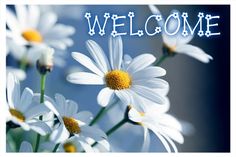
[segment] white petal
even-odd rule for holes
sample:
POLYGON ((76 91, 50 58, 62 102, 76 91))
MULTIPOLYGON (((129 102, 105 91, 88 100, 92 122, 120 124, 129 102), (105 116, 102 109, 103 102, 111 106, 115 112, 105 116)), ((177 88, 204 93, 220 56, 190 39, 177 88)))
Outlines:
POLYGON ((25 141, 23 141, 20 146, 19 152, 33 152, 33 150, 32 146, 29 142, 25 141))
POLYGON ((179 131, 182 131, 182 126, 180 122, 174 117, 168 114, 162 114, 164 115, 160 116, 158 122, 159 120, 159 123, 167 127, 169 127, 173 129, 175 129, 179 131))
POLYGON ((189 34, 189 35, 184 37, 182 34, 178 34, 178 40, 176 42, 177 47, 179 45, 183 45, 188 43, 193 39, 194 35, 189 34))
POLYGON ((71 117, 72 116, 76 113, 77 113, 78 109, 78 104, 75 102, 71 100, 66 100, 66 104, 64 106, 64 114, 63 115, 71 117))
POLYGON ((151 88, 156 88, 154 89, 159 88, 164 89, 169 88, 169 86, 168 82, 162 79, 158 78, 154 78, 150 79, 136 80, 134 80, 132 82, 133 84, 138 85, 145 86, 151 88))
MULTIPOLYGON (((110 145, 108 141, 106 140, 102 140, 98 141, 99 146, 98 144, 97 146, 98 150, 101 152, 106 152, 110 150, 110 145), (101 146, 102 146, 102 147, 101 148, 101 146)), ((96 146, 95 145, 95 147, 96 147, 96 146)))
POLYGON ((169 137, 164 134, 161 135, 171 144, 171 145, 175 153, 179 152, 178 151, 178 150, 175 144, 169 137))
POLYGON ((81 126, 81 136, 88 137, 89 137, 95 140, 96 141, 98 141, 103 140, 107 138, 107 136, 101 129, 91 126, 87 126, 83 125, 85 126, 81 126))
POLYGON ((17 18, 22 29, 25 29, 27 25, 26 23, 28 23, 25 21, 29 20, 31 20, 27 18, 28 14, 27 16, 28 12, 26 9, 26 6, 24 5, 15 5, 15 7, 17 18))
POLYGON ((8 103, 10 107, 11 108, 15 108, 20 101, 20 86, 19 82, 15 77, 13 74, 9 73, 7 79, 7 97, 8 103))
POLYGON ((21 29, 18 21, 16 18, 16 17, 13 12, 9 9, 7 7, 6 12, 6 21, 7 25, 11 30, 12 31, 15 33, 19 34, 21 33, 21 29))
POLYGON ((51 28, 50 31, 47 32, 44 36, 45 39, 52 40, 59 40, 71 35, 73 35, 75 32, 75 28, 71 26, 69 26, 62 24, 57 24, 51 28))
POLYGON ((102 77, 103 75, 104 77, 104 73, 100 71, 92 60, 88 57, 81 53, 77 52, 72 52, 72 57, 81 64, 96 74, 102 77))
POLYGON ((152 90, 148 88, 141 86, 136 85, 132 87, 132 88, 135 92, 141 96, 142 96, 147 99, 149 99, 149 100, 159 104, 165 104, 165 99, 162 97, 164 96, 162 96, 157 93, 156 93, 152 90))
POLYGON ((61 94, 57 93, 56 92, 55 97, 56 104, 53 104, 54 106, 57 110, 61 116, 64 116, 64 109, 66 106, 66 100, 64 96, 61 94))
POLYGON ((167 33, 162 33, 163 42, 164 46, 166 46, 170 48, 174 48, 176 46, 177 42, 177 37, 176 36, 172 36, 165 34, 167 33))
POLYGON ((7 66, 6 69, 7 75, 9 73, 13 73, 17 78, 19 81, 22 81, 26 79, 26 75, 25 71, 24 71, 20 69, 15 68, 7 66))
POLYGON ((131 75, 138 71, 139 71, 149 66, 153 63, 155 62, 156 58, 151 54, 143 54, 141 55, 140 55, 134 58, 127 68, 127 70, 131 75))
POLYGON ((109 41, 109 50, 110 58, 111 68, 114 69, 119 69, 121 68, 121 64, 123 55, 123 45, 122 40, 120 36, 114 37, 110 36, 109 41))
POLYGON ((131 97, 128 91, 122 90, 115 90, 116 97, 117 96, 121 101, 122 103, 123 101, 124 105, 130 105, 131 99, 131 97))
POLYGON ((44 104, 47 108, 51 110, 59 119, 60 115, 55 106, 56 105, 48 101, 45 101, 44 104))
POLYGON ((143 118, 139 112, 134 108, 132 107, 129 111, 128 113, 129 119, 135 122, 142 122, 143 118))
POLYGON ((30 27, 35 28, 36 28, 36 27, 38 24, 40 16, 40 11, 38 6, 34 5, 29 5, 28 8, 28 13, 30 13, 26 16, 30 16, 29 17, 28 21, 27 21, 30 27))
POLYGON ((147 152, 149 148, 150 144, 150 135, 148 129, 149 128, 144 127, 144 139, 142 147, 142 152, 147 152))
POLYGON ((102 106, 103 107, 105 107, 110 103, 114 96, 114 91, 107 87, 105 88, 103 88, 99 93, 97 97, 97 100, 98 104, 102 106))
POLYGON ((31 129, 43 136, 44 136, 50 133, 51 132, 51 128, 45 123, 41 121, 36 121, 38 122, 34 122, 29 124, 31 129))
POLYGON ((98 66, 100 70, 104 73, 107 73, 110 69, 109 63, 107 58, 101 47, 94 41, 93 40, 89 40, 86 42, 86 46, 90 54, 93 58, 95 62, 98 66))
POLYGON ((61 124, 59 127, 60 128, 55 129, 50 136, 50 140, 51 140, 56 143, 61 143, 65 141, 67 139, 68 139, 70 134, 67 130, 64 125, 61 124))
POLYGON ((33 95, 33 91, 31 89, 27 88, 25 88, 21 96, 20 101, 20 103, 19 101, 17 107, 21 112, 25 112, 28 108, 30 105, 32 101, 33 95))
POLYGON ((84 138, 79 138, 79 141, 78 141, 81 145, 85 151, 86 152, 94 152, 94 151, 90 144, 88 144, 84 138))
POLYGON ((76 72, 71 74, 70 73, 67 77, 67 80, 72 83, 79 84, 84 84, 99 85, 103 85, 104 83, 104 81, 102 77, 95 74, 90 73, 86 72, 76 72))
POLYGON ((152 79, 156 77, 160 77, 165 75, 166 74, 166 70, 160 67, 156 67, 152 66, 150 67, 148 67, 135 73, 132 76, 132 80, 133 78, 134 82, 138 80, 148 80, 152 79))
POLYGON ((48 109, 45 105, 44 107, 44 104, 34 103, 32 104, 31 104, 29 108, 25 108, 28 110, 25 110, 24 117, 25 115, 26 120, 30 120, 31 119, 39 116, 50 111, 48 109))
MULTIPOLYGON (((152 14, 157 15, 161 15, 161 13, 159 9, 154 5, 148 5, 150 10, 151 10, 152 14)), ((163 26, 164 25, 164 21, 165 21, 163 18, 163 16, 161 21, 158 21, 159 26, 163 26)))
POLYGON ((210 55, 206 54, 203 50, 198 47, 188 44, 184 45, 183 45, 176 47, 176 52, 179 53, 185 54, 194 58, 204 63, 208 63, 209 61, 213 59, 210 55))
POLYGON ((57 20, 57 15, 55 13, 51 12, 47 12, 43 14, 42 14, 40 18, 39 25, 38 23, 38 28, 42 34, 43 35, 53 27, 57 20))
POLYGON ((77 119, 82 122, 86 124, 89 124, 90 122, 93 118, 93 116, 91 112, 86 111, 82 111, 72 116, 76 119, 77 119))
POLYGON ((162 126, 161 128, 162 132, 168 136, 172 139, 181 144, 185 143, 184 142, 184 139, 182 134, 178 131, 169 127, 162 126))
POLYGON ((148 128, 152 130, 162 143, 167 151, 168 152, 169 152, 170 154, 171 150, 168 143, 167 142, 160 133, 158 129, 159 128, 157 128, 151 124, 149 122, 148 127, 148 128))

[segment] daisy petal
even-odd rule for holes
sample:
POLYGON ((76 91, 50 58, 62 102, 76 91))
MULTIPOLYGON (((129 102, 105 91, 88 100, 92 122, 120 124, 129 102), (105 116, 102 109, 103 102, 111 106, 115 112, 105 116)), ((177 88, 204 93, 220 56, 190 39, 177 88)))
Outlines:
POLYGON ((30 5, 29 4, 28 9, 29 14, 26 16, 29 16, 29 20, 27 21, 32 28, 36 28, 36 27, 38 24, 40 16, 40 11, 38 6, 34 5, 30 5))
POLYGON ((123 54, 123 45, 122 40, 120 36, 114 37, 111 36, 109 39, 109 50, 110 58, 111 68, 114 69, 120 69, 121 67, 122 60, 123 54))
POLYGON ((103 107, 105 107, 110 103, 114 96, 114 91, 107 87, 105 88, 103 88, 99 93, 97 97, 97 100, 98 104, 102 106, 103 107))
POLYGON ((90 144, 87 143, 85 139, 80 137, 78 141, 81 145, 85 151, 86 152, 94 152, 94 151, 90 144))
POLYGON ((107 58, 101 47, 94 41, 93 40, 89 40, 86 42, 86 46, 90 54, 91 55, 98 66, 100 70, 104 73, 107 73, 110 69, 109 63, 107 58))
POLYGON ((161 135, 169 142, 173 149, 176 154, 178 151, 178 150, 175 144, 169 137, 164 134, 161 135))
POLYGON ((7 98, 9 107, 14 109, 16 106, 20 101, 20 86, 19 82, 15 77, 13 74, 9 73, 7 79, 7 98))
POLYGON ((41 15, 38 25, 38 28, 42 34, 43 35, 47 33, 55 24, 57 20, 57 17, 55 13, 51 12, 47 12, 43 14, 42 13, 42 17, 41 15))
POLYGON ((43 114, 48 112, 49 111, 47 107, 46 107, 42 104, 36 103, 31 104, 27 109, 26 107, 27 111, 26 109, 24 114, 26 119, 27 120, 31 120, 31 119, 39 116, 43 114))
POLYGON ((67 80, 72 83, 79 84, 84 84, 99 85, 103 85, 104 83, 104 81, 102 77, 95 74, 90 73, 86 72, 76 72, 71 74, 70 73, 67 77, 67 80))
POLYGON ((132 107, 129 111, 128 113, 129 119, 135 122, 142 122, 142 118, 143 119, 141 115, 137 110, 132 107))
POLYGON ((115 93, 116 95, 121 101, 122 102, 126 105, 130 105, 131 100, 130 95, 128 92, 129 91, 121 90, 115 90, 115 93))
POLYGON ((199 47, 188 44, 184 45, 183 45, 176 47, 176 52, 179 53, 185 54, 194 58, 204 63, 208 63, 209 61, 213 59, 212 56, 211 56, 207 54, 201 49, 199 47))
POLYGON ((50 140, 54 141, 56 143, 61 143, 65 141, 67 139, 68 139, 70 134, 67 130, 63 124, 62 124, 58 127, 60 128, 55 129, 50 136, 50 140))
POLYGON ((16 33, 20 34, 21 30, 18 20, 17 20, 15 15, 14 14, 11 10, 7 8, 6 11, 6 21, 7 25, 11 30, 12 31, 15 33, 16 33))
POLYGON ((81 64, 96 74, 102 77, 103 75, 104 77, 104 73, 100 71, 92 60, 88 57, 83 54, 82 54, 78 52, 72 52, 72 57, 81 64))
POLYGON ((20 146, 19 152, 33 152, 33 150, 32 146, 29 142, 25 141, 23 141, 20 146))
POLYGON ((73 116, 76 112, 77 114, 78 108, 78 104, 75 102, 71 100, 66 100, 66 105, 64 105, 64 115, 69 117, 73 116))
POLYGON ((179 130, 177 131, 182 131, 182 126, 181 124, 177 119, 170 115, 166 114, 165 114, 160 117, 159 118, 158 122, 161 124, 165 126, 166 125, 168 125, 168 127, 175 129, 179 130))
POLYGON ((28 10, 27 12, 26 7, 25 5, 15 5, 15 7, 17 18, 22 29, 25 29, 26 27, 26 20, 30 20, 31 19, 27 19, 28 10))
POLYGON ((143 80, 148 80, 152 79, 156 77, 160 77, 166 75, 166 70, 160 67, 156 67, 152 66, 150 67, 148 67, 133 74, 132 77, 134 81, 134 82, 140 80, 140 81, 143 80))
POLYGON ((162 128, 162 132, 168 136, 172 139, 181 144, 185 143, 184 142, 184 139, 182 134, 178 131, 169 127, 167 127, 163 126, 162 128))
POLYGON ((91 112, 86 111, 82 111, 78 113, 73 115, 74 118, 79 120, 80 121, 86 123, 84 124, 89 124, 90 122, 93 118, 93 116, 91 112))
POLYGON ((50 127, 45 123, 41 121, 37 121, 37 122, 30 123, 30 128, 41 135, 44 136, 50 133, 51 131, 50 127))
POLYGON ((20 99, 20 103, 18 103, 17 107, 20 111, 24 113, 28 108, 32 101, 33 95, 33 91, 31 89, 27 88, 25 88, 22 94, 20 99))
POLYGON ((162 96, 157 93, 156 93, 152 90, 146 87, 136 85, 132 87, 135 92, 141 96, 143 96, 145 98, 158 104, 165 104, 165 99, 162 97, 164 96, 162 96))
POLYGON ((83 125, 85 126, 81 126, 81 135, 83 135, 85 137, 89 137, 95 140, 96 141, 98 141, 103 140, 107 138, 107 135, 101 130, 95 127, 87 126, 83 125))
POLYGON ((147 127, 144 127, 144 139, 142 147, 142 152, 147 152, 149 148, 150 144, 150 135, 147 127))
POLYGON ((147 67, 153 63, 155 62, 156 58, 151 54, 143 54, 141 55, 140 55, 134 58, 127 68, 127 70, 131 75, 138 71, 139 71, 147 67))

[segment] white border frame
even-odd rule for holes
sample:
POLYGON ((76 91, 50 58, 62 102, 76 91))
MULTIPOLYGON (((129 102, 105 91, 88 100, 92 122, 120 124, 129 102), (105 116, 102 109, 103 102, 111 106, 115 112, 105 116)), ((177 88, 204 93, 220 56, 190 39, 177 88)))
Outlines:
MULTIPOLYGON (((231 101, 230 112, 231 116, 230 121, 231 126, 230 127, 231 133, 230 137, 231 141, 230 147, 231 153, 180 153, 176 154, 160 153, 107 153, 94 154, 88 153, 84 153, 76 154, 78 153, 70 154, 66 154, 72 156, 92 156, 97 155, 106 157, 111 156, 116 157, 120 157, 120 155, 125 155, 139 157, 146 155, 151 157, 162 156, 183 156, 187 157, 191 156, 193 157, 206 156, 219 157, 232 156, 236 156, 236 100, 236 68, 235 70, 236 64, 236 18, 233 16, 236 16, 236 0, 161 0, 121 0, 117 1, 111 0, 0 0, 0 40, 1 46, 0 59, 1 57, 0 66, 0 71, 2 75, 0 83, 0 105, 1 107, 0 112, 5 110, 6 96, 5 86, 6 84, 6 77, 2 74, 6 74, 5 70, 6 66, 5 54, 2 52, 6 52, 6 38, 5 40, 6 32, 5 27, 6 15, 5 11, 6 9, 6 5, 25 4, 53 5, 92 5, 90 4, 99 5, 114 5, 118 4, 133 5, 157 4, 168 5, 187 5, 196 4, 202 5, 206 4, 231 5, 231 31, 230 29, 231 35, 231 52, 230 56, 231 64, 230 68, 231 82, 230 80, 231 88, 231 101)), ((42 153, 35 154, 27 153, 17 153, 19 154, 11 153, 5 153, 6 149, 5 143, 6 139, 5 126, 5 113, 3 112, 0 115, 0 154, 6 156, 16 156, 32 157, 32 155, 39 156, 44 156, 48 154, 42 153)), ((62 153, 53 154, 53 155, 62 157, 64 154, 62 153)))

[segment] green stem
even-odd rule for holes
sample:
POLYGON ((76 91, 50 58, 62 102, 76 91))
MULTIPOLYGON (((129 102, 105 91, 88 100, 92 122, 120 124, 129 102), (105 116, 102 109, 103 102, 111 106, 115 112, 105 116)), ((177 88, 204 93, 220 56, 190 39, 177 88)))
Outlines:
POLYGON ((162 55, 158 62, 154 65, 156 66, 159 66, 168 56, 169 55, 162 55))
MULTIPOLYGON (((124 118, 120 121, 114 126, 106 132, 107 136, 111 135, 113 133, 127 122, 129 121, 125 118, 124 118)), ((93 147, 99 143, 95 142, 91 145, 93 147)))
MULTIPOLYGON (((43 103, 44 101, 45 86, 46 78, 46 74, 42 74, 41 76, 40 89, 40 103, 43 103)), ((37 134, 36 141, 35 149, 34 152, 37 152, 38 151, 41 135, 39 134, 37 134)), ((41 116, 40 115, 39 120, 42 120, 43 117, 41 116)))
POLYGON ((20 62, 20 69, 24 71, 26 70, 27 65, 27 61, 23 58, 20 62))
POLYGON ((119 100, 116 101, 110 105, 106 108, 107 107, 102 107, 94 118, 90 123, 89 126, 92 126, 93 125, 103 117, 103 114, 104 116, 106 112, 107 112, 112 108, 113 108, 118 101, 119 100))
POLYGON ((102 107, 94 118, 90 123, 89 125, 91 126, 97 122, 102 116, 106 110, 106 107, 102 107))
POLYGON ((56 152, 60 144, 59 142, 58 144, 56 144, 52 152, 56 152))
POLYGON ((8 133, 9 132, 11 128, 7 125, 6 126, 6 133, 8 133))

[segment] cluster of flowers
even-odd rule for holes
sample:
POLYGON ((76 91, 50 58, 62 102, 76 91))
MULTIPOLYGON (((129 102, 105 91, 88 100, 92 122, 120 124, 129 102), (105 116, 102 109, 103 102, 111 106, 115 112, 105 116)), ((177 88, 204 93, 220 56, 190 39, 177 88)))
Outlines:
MULTIPOLYGON (((160 140, 168 152, 178 151, 174 141, 182 144, 184 140, 182 133, 183 129, 181 123, 175 118, 168 113, 170 107, 170 103, 167 97, 169 86, 168 82, 160 78, 166 74, 165 70, 158 66, 164 59, 177 53, 184 53, 206 63, 212 58, 199 48, 193 45, 187 44, 192 38, 182 38, 178 36, 170 38, 163 33, 164 49, 163 57, 157 63, 155 57, 151 54, 145 53, 133 58, 126 54, 123 54, 123 43, 120 36, 109 38, 109 57, 106 56, 102 48, 94 40, 89 40, 85 43, 92 58, 78 52, 72 52, 72 57, 91 72, 78 72, 72 73, 67 76, 67 80, 72 83, 78 84, 95 85, 104 85, 104 88, 98 93, 97 102, 102 108, 95 117, 88 111, 78 111, 78 104, 72 100, 68 100, 61 94, 55 94, 55 98, 51 98, 45 95, 45 87, 46 75, 51 72, 54 64, 55 56, 54 49, 50 48, 63 49, 72 44, 72 40, 68 36, 74 33, 74 28, 60 24, 56 24, 56 16, 52 13, 48 13, 41 15, 38 6, 15 6, 17 18, 9 9, 7 12, 7 25, 9 29, 7 34, 9 50, 21 61, 23 67, 29 64, 36 64, 38 70, 41 76, 41 93, 35 93, 29 88, 25 88, 20 95, 20 84, 17 77, 10 71, 7 76, 7 102, 8 106, 7 111, 7 132, 12 129, 21 127, 24 131, 34 130, 37 134, 35 148, 33 149, 30 143, 26 141, 22 141, 19 151, 22 152, 41 151, 54 152, 103 152, 112 151, 109 142, 108 137, 125 123, 142 126, 144 130, 144 139, 142 151, 148 151, 150 143, 150 131, 152 131, 160 140), (111 109, 115 105, 121 105, 125 106, 123 119, 109 130, 104 132, 96 125, 103 115, 111 109), (48 140, 43 142, 39 140, 41 136, 49 136, 48 140)), ((159 10, 153 6, 149 6, 154 14, 160 14, 159 10)))

